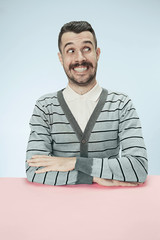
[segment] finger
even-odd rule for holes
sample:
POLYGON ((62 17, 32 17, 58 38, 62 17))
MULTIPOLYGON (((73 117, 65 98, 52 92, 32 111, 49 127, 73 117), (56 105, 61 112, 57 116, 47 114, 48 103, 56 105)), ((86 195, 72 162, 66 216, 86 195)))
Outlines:
POLYGON ((137 182, 128 182, 127 184, 134 186, 138 186, 140 184, 137 182))
POLYGON ((111 180, 107 179, 97 178, 95 179, 98 184, 105 186, 123 186, 121 187, 126 186, 130 187, 134 186, 136 186, 139 184, 136 182, 124 182, 116 180, 113 180, 109 179, 111 180))
POLYGON ((38 174, 40 173, 44 173, 50 171, 51 171, 49 167, 45 167, 45 168, 40 169, 34 172, 38 174))
POLYGON ((113 183, 117 186, 137 186, 138 185, 136 181, 136 183, 132 182, 123 182, 115 180, 113 180, 113 183))
POLYGON ((106 186, 117 186, 116 183, 115 184, 112 180, 106 179, 102 179, 98 178, 96 181, 99 185, 106 186))
POLYGON ((120 186, 134 186, 132 187, 139 185, 137 184, 130 183, 126 183, 124 184, 120 184, 120 186))
POLYGON ((45 159, 39 158, 41 159, 38 158, 33 159, 27 160, 28 163, 32 163, 41 162, 45 159))
POLYGON ((41 166, 45 167, 49 165, 47 162, 32 162, 28 163, 29 166, 36 167, 41 167, 41 166))
POLYGON ((138 185, 136 181, 136 183, 132 182, 123 182, 116 180, 107 179, 99 178, 94 177, 94 181, 98 183, 99 185, 106 186, 123 186, 121 187, 125 186, 132 187, 132 186, 136 186, 138 185))
POLYGON ((45 162, 46 163, 51 163, 51 160, 53 159, 43 158, 37 158, 33 159, 27 160, 28 163, 39 163, 37 162, 41 163, 45 162))
MULTIPOLYGON (((120 186, 137 186, 139 184, 135 183, 119 183, 120 186)), ((117 184, 118 184, 118 183, 117 182, 117 184)))
POLYGON ((122 186, 135 187, 139 185, 137 184, 127 183, 129 184, 124 184, 120 185, 122 186))
POLYGON ((113 183, 113 186, 123 186, 121 187, 127 186, 125 187, 129 186, 127 187, 133 186, 137 186, 137 184, 127 183, 117 182, 119 183, 113 183))

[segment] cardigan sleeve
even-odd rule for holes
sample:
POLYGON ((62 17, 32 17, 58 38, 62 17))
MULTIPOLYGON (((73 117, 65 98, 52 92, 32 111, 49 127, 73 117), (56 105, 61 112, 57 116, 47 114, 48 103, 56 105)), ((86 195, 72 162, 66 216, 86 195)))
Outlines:
POLYGON ((148 164, 146 148, 142 134, 140 120, 137 114, 136 110, 133 105, 131 99, 127 96, 124 102, 120 104, 119 117, 119 130, 118 137, 121 151, 120 157, 113 157, 115 156, 109 158, 105 157, 101 158, 94 158, 77 157, 75 169, 83 172, 92 176, 98 177, 106 179, 112 179, 121 181, 132 182, 145 182, 148 172, 148 164))
POLYGON ((52 156, 53 151, 52 146, 52 141, 51 128, 49 122, 49 116, 46 112, 44 107, 41 105, 39 101, 37 101, 34 108, 33 113, 30 120, 30 126, 31 130, 27 146, 26 155, 26 159, 25 164, 26 174, 28 181, 33 182, 44 184, 53 185, 61 185, 84 184, 92 184, 93 178, 92 176, 88 175, 85 173, 81 173, 79 174, 78 183, 77 180, 77 170, 68 171, 64 172, 60 171, 51 171, 43 173, 36 174, 35 171, 44 167, 32 167, 28 165, 27 160, 31 158, 34 155, 45 155, 52 156))

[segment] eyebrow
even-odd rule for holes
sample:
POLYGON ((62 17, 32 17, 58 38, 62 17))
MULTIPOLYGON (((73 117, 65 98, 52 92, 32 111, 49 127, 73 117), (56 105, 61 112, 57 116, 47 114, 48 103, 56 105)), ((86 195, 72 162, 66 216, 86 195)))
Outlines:
POLYGON ((69 45, 73 44, 73 42, 69 42, 67 43, 66 43, 63 49, 64 49, 69 45))
MULTIPOLYGON (((69 45, 75 44, 73 42, 69 42, 67 43, 66 43, 63 49, 64 49, 69 45)), ((88 40, 82 42, 86 44, 88 43, 92 45, 94 44, 90 41, 88 40)))
POLYGON ((94 44, 90 41, 89 40, 82 42, 87 44, 88 43, 92 45, 94 44))

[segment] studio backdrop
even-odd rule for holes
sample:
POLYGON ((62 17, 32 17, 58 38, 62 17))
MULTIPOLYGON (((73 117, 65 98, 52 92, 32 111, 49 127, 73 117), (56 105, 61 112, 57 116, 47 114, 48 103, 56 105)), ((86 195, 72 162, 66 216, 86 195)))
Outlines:
POLYGON ((159 29, 160 23, 160 1, 154 0, 116 0, 112 1, 106 0, 95 1, 91 0, 82 0, 79 2, 68 0, 69 1, 62 0, 58 1, 50 0, 0 0, 0 98, 1 104, 0 157, 0 177, 26 177, 25 172, 25 158, 27 143, 30 132, 29 123, 36 100, 44 94, 54 92, 65 87, 68 81, 58 58, 58 36, 60 29, 65 23, 75 20, 86 20, 91 24, 97 34, 98 45, 102 51, 98 65, 97 80, 101 86, 107 89, 124 93, 128 95, 132 100, 140 118, 142 127, 143 135, 148 153, 149 169, 149 175, 160 175, 160 126, 159 122, 160 116, 160 33, 159 29))

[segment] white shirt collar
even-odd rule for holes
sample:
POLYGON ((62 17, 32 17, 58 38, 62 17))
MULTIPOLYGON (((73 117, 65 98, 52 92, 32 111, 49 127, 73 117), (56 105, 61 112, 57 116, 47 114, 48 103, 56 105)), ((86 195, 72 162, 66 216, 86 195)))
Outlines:
POLYGON ((95 101, 97 101, 101 93, 102 89, 98 83, 96 83, 96 84, 91 90, 86 93, 82 95, 81 95, 77 93, 68 85, 67 86, 64 90, 63 93, 64 96, 67 101, 73 101, 77 99, 82 99, 82 98, 86 100, 95 101))

